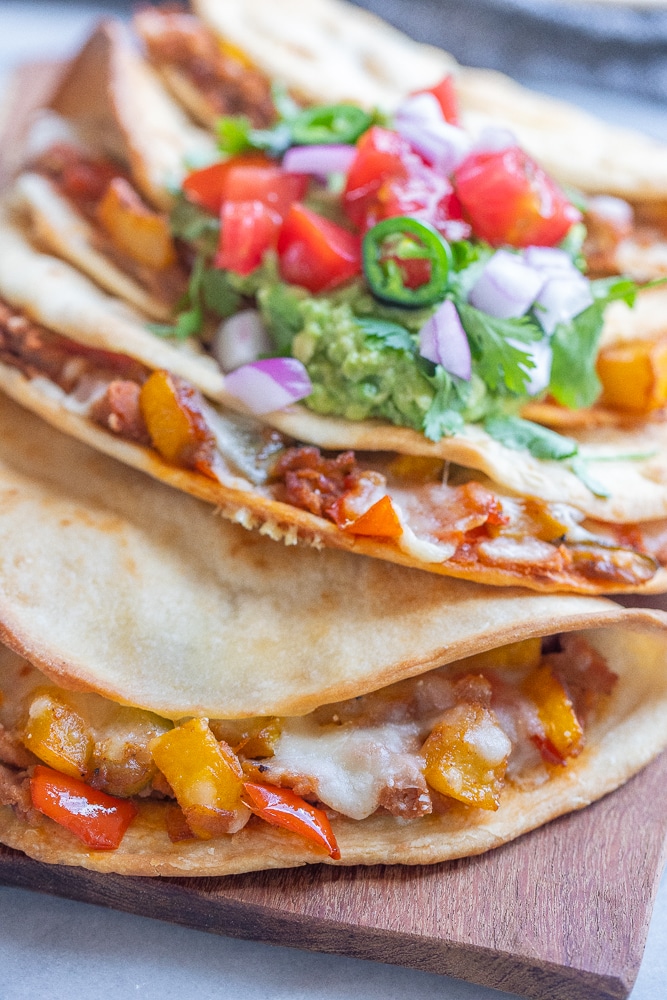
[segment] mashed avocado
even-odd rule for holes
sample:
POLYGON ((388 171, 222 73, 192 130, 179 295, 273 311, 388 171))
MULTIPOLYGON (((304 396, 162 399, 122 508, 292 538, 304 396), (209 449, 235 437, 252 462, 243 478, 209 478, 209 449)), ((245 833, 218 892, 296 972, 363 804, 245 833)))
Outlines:
POLYGON ((302 289, 271 280, 270 271, 265 271, 267 282, 255 289, 259 308, 279 353, 293 356, 305 364, 313 385, 313 392, 303 403, 320 414, 341 416, 351 420, 379 418, 424 432, 435 439, 459 429, 465 421, 482 419, 490 412, 498 412, 499 402, 488 391, 483 381, 475 374, 469 383, 452 377, 420 356, 418 350, 418 333, 432 310, 407 310, 383 306, 370 296, 360 282, 328 296, 314 296, 302 289))

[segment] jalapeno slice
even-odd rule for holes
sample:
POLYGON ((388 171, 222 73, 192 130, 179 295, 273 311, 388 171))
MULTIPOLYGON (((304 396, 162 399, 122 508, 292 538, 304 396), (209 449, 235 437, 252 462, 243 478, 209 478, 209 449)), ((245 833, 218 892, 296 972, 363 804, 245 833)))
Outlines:
POLYGON ((373 294, 384 302, 411 307, 429 306, 444 298, 452 262, 452 254, 449 245, 435 228, 428 224, 411 217, 400 216, 384 220, 373 227, 365 234, 362 246, 363 266, 366 280, 373 294))
POLYGON ((372 116, 359 107, 345 104, 310 107, 299 113, 291 123, 292 140, 295 145, 343 144, 353 144, 372 124, 372 116))

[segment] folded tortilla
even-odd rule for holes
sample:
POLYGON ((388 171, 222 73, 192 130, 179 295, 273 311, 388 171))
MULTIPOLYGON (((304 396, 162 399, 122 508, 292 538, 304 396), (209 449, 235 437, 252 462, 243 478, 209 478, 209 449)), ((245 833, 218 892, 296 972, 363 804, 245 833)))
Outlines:
MULTIPOLYGON (((9 346, 0 360, 0 384, 11 396, 59 428, 169 484, 215 504, 226 517, 285 540, 346 549, 435 572, 500 585, 518 584, 541 590, 571 589, 590 593, 665 589, 667 574, 653 559, 614 536, 614 525, 642 523, 658 551, 667 513, 665 424, 650 423, 623 433, 603 428, 581 434, 581 454, 594 460, 609 497, 595 496, 566 464, 541 460, 503 446, 475 425, 434 445, 412 431, 383 425, 325 420, 297 407, 272 415, 270 421, 298 441, 314 441, 326 448, 353 447, 362 452, 365 468, 381 470, 384 459, 378 450, 453 462, 478 479, 490 504, 494 495, 509 514, 511 538, 496 541, 482 557, 457 563, 454 540, 433 536, 410 509, 446 501, 447 488, 434 483, 435 494, 422 496, 409 478, 396 488, 396 507, 406 512, 397 540, 351 533, 286 498, 261 459, 268 443, 263 422, 233 413, 222 375, 211 359, 197 355, 189 344, 171 344, 148 333, 128 307, 108 297, 65 263, 35 251, 17 227, 8 222, 0 227, 0 298, 16 312, 7 329, 23 330, 24 356, 9 346), (136 392, 153 371, 168 372, 221 403, 201 402, 203 416, 215 437, 215 467, 205 471, 169 460, 148 441, 128 439, 112 422, 94 420, 95 403, 116 381, 127 382, 126 365, 140 369, 132 375, 136 392), (529 503, 543 503, 540 523, 557 524, 555 548, 521 525, 524 514, 517 494, 529 503), (31 322, 64 353, 59 374, 50 367, 48 344, 30 354, 28 333, 31 322), (560 537, 570 530, 575 568, 558 561, 560 537), (79 366, 69 387, 63 385, 73 358, 79 366)), ((276 443, 289 448, 291 437, 276 443)))
POLYGON ((222 42, 245 54, 251 63, 313 103, 331 103, 348 100, 391 109, 410 91, 431 86, 447 73, 455 73, 466 125, 474 130, 487 124, 503 124, 516 132, 522 146, 558 180, 591 193, 606 192, 637 202, 663 202, 667 197, 667 146, 636 131, 608 124, 570 104, 524 88, 500 73, 457 66, 450 54, 411 39, 378 18, 342 0, 289 0, 278 7, 269 0, 193 0, 194 11, 217 35, 222 42))
MULTIPOLYGON (((667 585, 664 555, 667 511, 667 457, 665 424, 660 421, 590 422, 588 414, 568 414, 568 426, 597 490, 566 462, 543 461, 499 443, 476 425, 434 444, 415 431, 374 421, 356 422, 319 416, 298 405, 265 417, 267 423, 294 441, 329 450, 373 453, 366 463, 371 471, 383 463, 382 453, 424 457, 458 465, 487 488, 489 482, 509 510, 514 496, 542 502, 540 518, 564 526, 547 539, 534 526, 489 544, 482 557, 457 564, 454 543, 413 527, 413 514, 407 516, 397 541, 356 536, 280 496, 236 461, 227 464, 221 479, 165 462, 154 449, 114 436, 91 423, 80 392, 69 393, 7 357, 0 364, 0 382, 11 395, 55 424, 161 479, 218 505, 225 515, 280 538, 349 549, 436 572, 498 585, 521 584, 541 590, 567 589, 593 593, 634 590, 662 591, 667 585), (563 566, 555 541, 567 532, 576 539, 578 567, 563 566), (643 541, 638 550, 617 532, 618 525, 640 523, 643 541)), ((0 297, 30 319, 86 348, 113 352, 183 379, 223 407, 238 408, 238 403, 226 393, 223 375, 198 344, 169 342, 150 333, 140 314, 108 298, 70 268, 33 249, 23 231, 88 274, 101 286, 153 315, 164 315, 165 306, 95 248, 96 232, 41 175, 28 172, 18 179, 11 203, 19 224, 3 224, 0 251, 0 297)), ((186 156, 204 151, 208 136, 186 123, 128 43, 120 27, 109 22, 93 36, 60 86, 52 105, 76 121, 80 132, 103 134, 107 149, 119 151, 142 192, 156 203, 186 156), (129 93, 139 96, 137 107, 129 101, 129 93)), ((646 293, 635 313, 618 302, 609 311, 606 340, 624 342, 637 336, 660 337, 666 290, 659 288, 646 293)), ((216 436, 239 436, 232 415, 219 407, 215 416, 216 436)), ((410 483, 396 503, 426 509, 410 483)), ((562 408, 542 407, 537 418, 557 424, 562 408)))
MULTIPOLYGON (((609 792, 650 760, 667 742, 667 624, 660 612, 621 608, 608 601, 572 595, 549 597, 508 589, 490 595, 488 589, 330 552, 285 549, 218 520, 207 506, 164 487, 56 432, 6 399, 0 399, 0 491, 4 512, 0 525, 0 635, 11 649, 0 651, 0 761, 0 791, 6 804, 35 759, 20 746, 29 699, 36 693, 67 699, 108 738, 119 712, 111 702, 169 719, 191 717, 248 722, 257 716, 281 716, 282 740, 289 735, 322 797, 354 796, 361 819, 337 816, 332 821, 343 864, 430 863, 485 851, 609 792), (456 671, 483 672, 480 659, 458 668, 455 661, 512 643, 557 633, 584 637, 620 678, 586 727, 586 746, 564 766, 532 766, 504 784, 497 812, 449 801, 441 811, 406 820, 358 801, 358 789, 387 779, 403 725, 415 722, 396 710, 406 697, 423 699, 429 685, 446 684, 456 671), (340 735, 356 734, 354 713, 374 704, 395 706, 388 715, 370 714, 361 735, 376 753, 341 757, 340 735), (330 761, 343 769, 343 781, 325 791, 330 761)), ((216 875, 326 861, 328 856, 296 835, 254 819, 239 832, 203 840, 170 841, 165 824, 169 801, 138 797, 138 814, 117 851, 92 850, 42 814, 27 815, 7 804, 0 806, 0 841, 39 860, 135 875, 216 875)), ((498 662, 496 673, 511 678, 512 660, 498 662)), ((276 768, 282 752, 280 741, 265 766, 276 768)))

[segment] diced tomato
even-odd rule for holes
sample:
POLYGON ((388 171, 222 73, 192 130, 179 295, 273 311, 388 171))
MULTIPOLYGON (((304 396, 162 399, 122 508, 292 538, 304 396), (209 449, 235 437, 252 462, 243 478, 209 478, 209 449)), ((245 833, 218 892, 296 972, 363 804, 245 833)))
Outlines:
POLYGON ((353 223, 365 231, 384 219, 404 215, 412 215, 430 223, 448 238, 461 239, 470 234, 467 224, 463 223, 460 204, 449 179, 426 164, 405 139, 396 133, 379 127, 373 127, 357 143, 357 154, 349 171, 343 199, 344 210, 353 223))
POLYGON ((246 154, 213 164, 192 172, 186 176, 182 184, 183 190, 190 200, 213 213, 218 214, 222 204, 225 178, 231 169, 246 165, 259 166, 270 166, 271 162, 265 154, 258 152, 246 154))
POLYGON ((358 140, 356 155, 348 172, 346 186, 343 196, 343 205, 346 213, 353 223, 361 227, 368 228, 366 220, 369 209, 376 200, 378 191, 385 181, 408 178, 409 172, 409 165, 416 155, 412 150, 408 142, 395 132, 375 125, 358 140))
POLYGON ((118 847, 128 827, 139 811, 132 801, 114 797, 92 788, 79 779, 65 775, 48 767, 37 765, 29 782, 33 806, 42 813, 69 830, 88 846, 100 850, 113 850, 118 847))
POLYGON ((222 188, 223 201, 260 201, 284 218, 293 202, 302 200, 306 193, 309 180, 306 175, 286 172, 277 166, 263 166, 255 164, 240 164, 231 166, 225 177, 222 188))
POLYGON ((325 849, 334 860, 340 859, 340 852, 328 818, 324 811, 312 805, 289 789, 247 782, 244 784, 245 802, 255 814, 269 823, 289 830, 302 836, 325 849))
POLYGON ((454 79, 451 75, 446 75, 439 83, 432 87, 416 91, 416 94, 426 93, 431 94, 436 97, 441 108, 445 120, 451 124, 458 125, 460 120, 458 96, 454 79))
POLYGON ((581 214, 568 200, 552 179, 519 147, 509 147, 499 151, 486 151, 471 153, 454 172, 454 186, 464 212, 476 235, 494 245, 507 244, 518 247, 532 245, 553 246, 563 239, 572 225, 581 219, 581 214))
POLYGON ((281 277, 286 281, 302 286, 315 293, 332 289, 355 277, 361 270, 360 242, 357 237, 337 224, 321 216, 300 203, 293 203, 280 230, 277 247, 281 277))
POLYGON ((308 177, 302 174, 288 173, 260 152, 244 154, 193 172, 186 177, 182 187, 189 199, 214 213, 219 213, 224 202, 229 201, 241 202, 260 201, 284 217, 292 202, 303 199, 308 186, 308 177))
POLYGON ((214 262, 214 266, 232 271, 241 275, 247 275, 261 264, 264 255, 268 250, 276 247, 282 219, 279 214, 260 201, 225 202, 222 207, 220 239, 217 253, 214 262))
POLYGON ((397 538, 401 536, 403 530, 399 519, 390 497, 386 495, 382 497, 357 519, 344 527, 349 534, 364 536, 390 538, 397 538))

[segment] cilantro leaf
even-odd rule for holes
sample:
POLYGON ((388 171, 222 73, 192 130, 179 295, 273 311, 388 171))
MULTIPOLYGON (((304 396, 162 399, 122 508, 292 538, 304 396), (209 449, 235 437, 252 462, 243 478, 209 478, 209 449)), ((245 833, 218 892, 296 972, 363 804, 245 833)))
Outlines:
POLYGON ((218 138, 218 146, 221 152, 231 156, 238 155, 252 148, 250 137, 252 126, 250 119, 246 116, 240 115, 233 116, 222 116, 216 123, 216 130, 218 138))
POLYGON ((282 82, 274 81, 271 87, 271 94, 275 109, 279 117, 283 121, 290 121, 295 118, 301 113, 302 109, 298 104, 290 95, 288 90, 282 82))
POLYGON ((577 454, 578 446, 575 440, 563 436, 542 426, 517 417, 488 417, 484 423, 485 429, 489 435, 507 447, 517 450, 527 450, 530 454, 539 459, 563 460, 577 454))
POLYGON ((576 454, 568 463, 572 471, 591 492, 596 496, 602 498, 608 498, 611 494, 601 483, 590 474, 587 462, 582 456, 576 454))
POLYGON ((601 384, 596 371, 596 364, 599 342, 603 327, 605 311, 610 302, 621 300, 632 306, 636 296, 637 286, 631 279, 614 277, 591 282, 591 290, 595 300, 592 304, 572 319, 570 323, 558 324, 551 340, 552 352, 552 365, 549 392, 560 404, 573 409, 585 408, 592 405, 600 394, 601 384))
POLYGON ((273 127, 265 129, 254 129, 246 116, 225 116, 220 118, 216 124, 216 129, 218 136, 218 146, 222 153, 232 156, 241 154, 250 150, 258 150, 265 151, 274 157, 279 157, 292 145, 292 129, 287 121, 280 120, 273 127))
POLYGON ((173 325, 161 324, 148 324, 148 329, 157 336, 166 337, 172 337, 178 340, 184 340, 199 333, 203 322, 203 314, 200 306, 196 305, 191 309, 181 312, 173 325))
POLYGON ((492 248, 485 244, 473 244, 468 241, 459 241, 451 244, 453 259, 453 268, 450 272, 449 279, 449 292, 457 305, 466 304, 472 289, 486 264, 494 252, 492 248))
POLYGON ((416 354, 416 344, 405 327, 395 322, 377 318, 358 318, 357 323, 367 337, 380 341, 383 346, 404 351, 410 354, 416 354))
POLYGON ((525 393, 530 371, 535 366, 530 354, 511 341, 532 342, 542 339, 542 331, 530 317, 522 317, 518 319, 497 319, 469 305, 458 303, 457 307, 461 321, 469 341, 473 360, 477 372, 492 392, 504 388, 515 395, 525 393))
POLYGON ((568 254, 572 259, 574 264, 579 270, 584 271, 586 267, 586 262, 583 252, 583 246, 587 233, 586 226, 582 223, 574 223, 570 228, 564 239, 559 243, 559 248, 568 254))
POLYGON ((230 285, 226 272, 216 268, 210 268, 203 271, 200 284, 201 297, 204 307, 208 310, 223 318, 230 316, 238 310, 242 296, 230 285))
POLYGON ((219 221, 203 209, 189 201, 181 194, 178 198, 170 216, 170 227, 173 236, 181 239, 193 245, 199 250, 209 255, 215 251, 217 245, 219 232, 219 221))
POLYGON ((293 338, 303 329, 303 317, 299 308, 300 294, 286 285, 279 283, 260 291, 258 298, 258 304, 270 335, 279 353, 285 355, 290 355, 293 338))
POLYGON ((442 369, 439 369, 431 382, 436 386, 436 391, 432 402, 424 417, 423 430, 426 437, 430 440, 437 442, 443 437, 452 435, 461 430, 465 424, 462 414, 457 410, 458 396, 455 379, 442 369))

